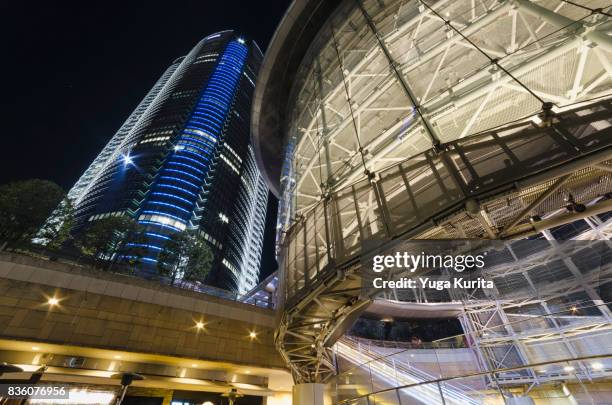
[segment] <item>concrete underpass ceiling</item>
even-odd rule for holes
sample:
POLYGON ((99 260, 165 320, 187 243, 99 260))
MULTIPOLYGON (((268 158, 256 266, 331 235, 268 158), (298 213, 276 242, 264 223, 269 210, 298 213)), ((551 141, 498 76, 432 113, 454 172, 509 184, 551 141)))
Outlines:
POLYGON ((43 377, 44 381, 61 381, 89 384, 118 385, 119 381, 111 379, 112 375, 120 372, 131 371, 144 375, 146 380, 135 382, 133 386, 213 392, 226 392, 233 387, 248 395, 267 396, 277 392, 290 391, 293 381, 288 371, 282 369, 254 367, 248 365, 145 353, 132 352, 36 342, 0 339, 0 352, 4 360, 23 368, 24 373, 6 373, 0 379, 27 379, 37 369, 48 361, 49 367, 43 377), (85 358, 87 367, 72 367, 51 365, 53 357, 67 360, 76 357, 85 358))

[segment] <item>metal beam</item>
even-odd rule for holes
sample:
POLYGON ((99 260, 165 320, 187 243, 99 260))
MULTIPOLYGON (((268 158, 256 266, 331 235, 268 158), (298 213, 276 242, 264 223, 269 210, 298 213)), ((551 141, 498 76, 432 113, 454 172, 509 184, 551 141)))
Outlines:
POLYGON ((512 233, 505 235, 503 239, 521 239, 536 235, 545 230, 572 222, 590 216, 601 214, 612 211, 612 200, 606 200, 594 205, 586 208, 585 211, 579 213, 573 212, 560 215, 524 226, 512 233))
POLYGON ((520 8, 520 9, 533 16, 540 18, 546 22, 558 28, 572 28, 578 32, 584 32, 584 37, 600 46, 609 52, 612 52, 612 38, 605 33, 585 27, 583 23, 576 21, 543 7, 528 0, 513 0, 520 8))
POLYGON ((506 225, 500 233, 502 237, 513 227, 526 215, 534 209, 538 207, 543 201, 555 192, 570 178, 571 174, 566 174, 558 179, 546 190, 541 194, 530 204, 514 218, 511 222, 506 225))

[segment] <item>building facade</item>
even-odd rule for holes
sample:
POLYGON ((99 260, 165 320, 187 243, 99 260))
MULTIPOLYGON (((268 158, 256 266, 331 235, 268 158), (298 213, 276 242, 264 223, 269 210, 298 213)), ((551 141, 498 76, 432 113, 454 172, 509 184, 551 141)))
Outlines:
MULTIPOLYGON (((283 311, 275 342, 298 384, 293 395, 298 404, 323 404, 323 391, 328 388, 336 403, 382 402, 393 404, 535 403, 562 380, 568 403, 583 403, 579 382, 609 384, 612 347, 601 344, 612 332, 608 292, 612 282, 609 252, 602 248, 611 233, 612 91, 609 2, 586 2, 513 0, 487 4, 467 1, 294 0, 267 49, 254 96, 252 131, 257 159, 271 189, 279 198, 279 305, 283 311), (438 240, 462 240, 498 240, 504 264, 486 271, 497 287, 494 292, 460 296, 415 288, 396 294, 364 291, 362 283, 368 270, 367 257, 375 248, 393 250, 399 240, 438 240), (343 336, 353 322, 370 308, 375 299, 388 319, 391 308, 407 319, 441 316, 445 304, 459 303, 457 319, 485 382, 447 390, 442 363, 432 372, 408 357, 403 364, 381 356, 391 349, 382 342, 360 343, 343 336), (343 375, 341 361, 352 363, 343 375)), ((592 392, 590 402, 596 403, 599 394, 592 392)))
POLYGON ((240 38, 233 31, 223 31, 204 38, 185 56, 174 61, 67 195, 75 206, 75 233, 81 232, 92 221, 105 217, 126 215, 133 218, 146 229, 146 241, 127 241, 123 256, 129 257, 134 248, 146 251, 143 267, 149 271, 155 268, 158 254, 172 234, 190 229, 198 230, 211 247, 215 257, 207 283, 222 288, 242 293, 257 285, 267 201, 267 188, 255 163, 249 135, 250 110, 254 84, 262 58, 262 53, 254 42, 240 38))

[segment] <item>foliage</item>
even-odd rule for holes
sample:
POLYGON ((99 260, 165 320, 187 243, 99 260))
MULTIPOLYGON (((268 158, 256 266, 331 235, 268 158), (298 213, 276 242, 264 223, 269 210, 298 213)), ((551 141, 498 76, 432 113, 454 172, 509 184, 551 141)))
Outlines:
POLYGON ((212 264, 214 257, 213 253, 206 241, 194 229, 174 234, 171 239, 167 241, 158 257, 158 270, 161 275, 170 277, 172 285, 179 278, 183 280, 204 282, 211 269, 212 264))
POLYGON ((193 243, 184 271, 183 279, 187 281, 195 281, 204 282, 210 272, 214 258, 214 254, 208 244, 200 237, 192 239, 193 243))
POLYGON ((118 252, 125 240, 132 234, 138 234, 139 230, 138 224, 131 218, 123 216, 112 216, 94 221, 81 235, 77 240, 77 245, 84 254, 94 257, 96 259, 110 259, 114 253, 118 252))
POLYGON ((65 241, 70 238, 70 232, 74 224, 74 208, 69 199, 64 198, 46 221, 36 236, 36 239, 42 240, 48 249, 55 250, 61 248, 65 241))
POLYGON ((130 272, 134 272, 136 267, 142 263, 142 259, 145 255, 146 257, 147 249, 143 246, 147 244, 148 240, 141 226, 137 225, 135 230, 130 237, 130 241, 135 245, 130 247, 129 254, 129 258, 125 261, 131 268, 130 272))
POLYGON ((3 242, 3 245, 29 242, 41 228, 54 209, 63 201, 67 201, 65 197, 65 193, 60 186, 50 181, 34 179, 5 184, 0 186, 0 238, 3 242))

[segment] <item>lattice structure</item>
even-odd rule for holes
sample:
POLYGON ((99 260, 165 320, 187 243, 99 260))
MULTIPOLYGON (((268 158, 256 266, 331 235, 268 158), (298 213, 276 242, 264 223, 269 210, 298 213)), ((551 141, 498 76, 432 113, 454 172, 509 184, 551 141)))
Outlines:
MULTIPOLYGON (((289 130, 291 147, 286 159, 286 175, 283 179, 285 205, 292 213, 285 218, 296 218, 314 205, 330 190, 336 190, 364 178, 364 171, 372 173, 445 142, 456 140, 539 113, 545 103, 556 110, 607 95, 612 84, 610 65, 612 41, 605 33, 607 16, 557 0, 534 3, 529 1, 476 2, 464 1, 371 1, 346 1, 320 32, 303 62, 295 85, 289 130)), ((584 2, 591 9, 608 5, 605 1, 584 2)))
MULTIPOLYGON (((280 288, 285 310, 276 342, 298 382, 323 381, 336 372, 331 346, 361 309, 369 305, 368 297, 360 296, 359 260, 365 240, 402 238, 449 239, 458 238, 519 239, 543 235, 554 240, 558 227, 568 224, 586 224, 590 230, 565 234, 573 238, 604 238, 609 235, 611 176, 612 87, 610 18, 604 2, 528 1, 475 2, 467 1, 364 1, 344 1, 319 31, 301 64, 290 96, 287 149, 282 185, 282 236, 280 288)), ((531 362, 515 332, 508 332, 493 344, 488 336, 477 336, 483 367, 499 368, 512 359, 531 362)), ((504 317, 498 327, 524 315, 510 309, 520 304, 491 299, 488 304, 470 306, 463 320, 465 329, 479 335, 489 318, 504 317)), ((576 326, 574 330, 587 330, 610 321, 607 309, 597 304, 599 320, 576 326)), ((539 306, 545 312, 548 299, 554 300, 561 288, 541 300, 522 304, 539 306)), ((567 338, 561 326, 548 328, 544 335, 567 338)), ((592 302, 603 302, 580 285, 592 302)), ((531 373, 523 381, 536 381, 539 377, 531 373)))
MULTIPOLYGON (((297 222, 287 234, 282 256, 284 260, 281 287, 284 291, 286 313, 277 344, 290 360, 307 355, 316 368, 328 363, 327 373, 333 373, 333 360, 327 350, 353 313, 369 304, 360 294, 360 258, 364 240, 409 237, 420 239, 479 238, 521 238, 544 234, 554 239, 549 228, 561 238, 599 239, 610 234, 610 218, 604 214, 612 209, 608 195, 611 190, 608 163, 599 160, 609 158, 610 143, 591 140, 586 143, 602 147, 597 152, 571 157, 552 165, 549 156, 561 156, 541 134, 551 129, 534 127, 518 134, 509 130, 511 141, 505 143, 503 137, 483 135, 480 146, 474 138, 456 142, 451 149, 438 155, 422 156, 382 172, 375 182, 363 182, 331 194, 297 222), (528 159, 519 158, 516 166, 499 165, 501 154, 520 150, 530 144, 528 159), (557 230, 563 224, 572 223, 584 217, 577 232, 557 230), (584 203, 584 210, 568 212, 569 196, 574 204, 584 203), (492 150, 491 138, 501 142, 484 160, 482 149, 492 150), (462 171, 481 174, 467 182, 459 175, 462 171), (535 161, 547 168, 527 173, 524 167, 532 167, 535 161), (373 209, 358 209, 360 201, 372 201, 373 209), (473 153, 462 153, 463 147, 471 147, 473 153), (534 139, 542 141, 539 148, 534 139)), ((469 314, 499 310, 498 302, 514 289, 512 267, 505 263, 498 276, 500 288, 507 288, 485 305, 479 304, 469 310, 469 314)), ((540 289, 545 301, 560 293, 567 294, 570 285, 584 291, 584 286, 572 279, 566 279, 557 290, 540 289)), ((425 302, 454 298, 433 296, 422 291, 403 299, 425 302)), ((553 252, 539 259, 542 264, 552 261, 557 253, 553 252)), ((522 279, 519 283, 524 289, 529 287, 528 280, 522 279)), ((457 297, 467 303, 479 297, 457 297)), ((557 275, 551 272, 549 276, 553 281, 557 275)), ((557 127, 564 117, 557 117, 557 127)), ((604 131, 595 136, 609 136, 604 131)), ((576 111, 567 113, 570 120, 576 111)), ((530 271, 517 265, 520 271, 530 271)), ((323 372, 315 368, 315 375, 323 372)))

